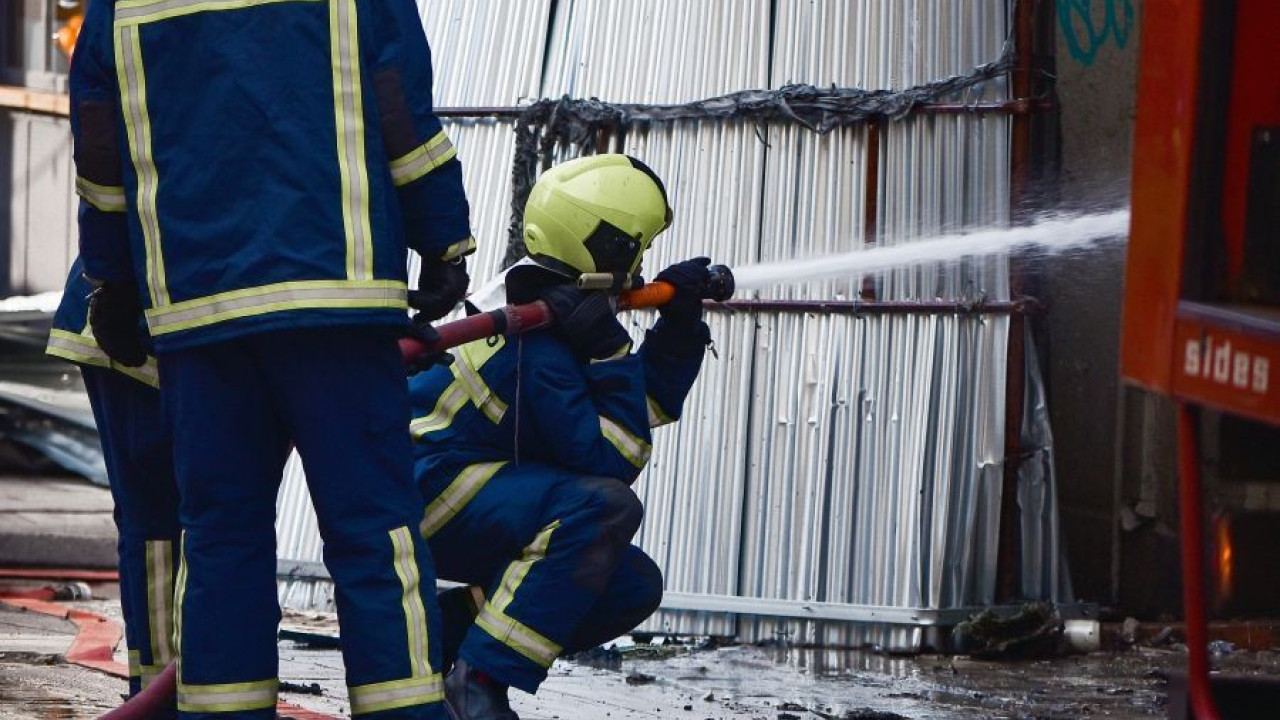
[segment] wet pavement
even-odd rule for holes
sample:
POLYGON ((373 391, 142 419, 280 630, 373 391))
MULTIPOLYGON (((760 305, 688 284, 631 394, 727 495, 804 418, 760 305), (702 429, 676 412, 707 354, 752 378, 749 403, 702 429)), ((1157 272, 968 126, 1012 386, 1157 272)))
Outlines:
MULTIPOLYGON (((624 644, 620 651, 599 652, 570 661, 558 661, 537 697, 513 691, 513 704, 524 720, 636 720, 657 718, 684 720, 828 720, 990 718, 1061 720, 1086 717, 1135 718, 1164 717, 1167 694, 1166 674, 1185 665, 1185 649, 1177 644, 1019 662, 984 662, 962 657, 924 655, 908 657, 878 655, 870 652, 761 646, 702 647, 624 644)), ((0 718, 95 718, 118 703, 125 681, 63 663, 60 655, 75 631, 66 621, 0 607, 0 718)), ((339 717, 348 713, 340 653, 332 648, 317 649, 286 639, 280 644, 283 701, 339 717)), ((1280 651, 1220 653, 1215 660, 1228 673, 1280 677, 1280 651)), ((331 615, 287 613, 284 627, 320 634, 334 631, 331 615)), ((118 603, 108 599, 74 603, 75 607, 118 617, 118 603)))

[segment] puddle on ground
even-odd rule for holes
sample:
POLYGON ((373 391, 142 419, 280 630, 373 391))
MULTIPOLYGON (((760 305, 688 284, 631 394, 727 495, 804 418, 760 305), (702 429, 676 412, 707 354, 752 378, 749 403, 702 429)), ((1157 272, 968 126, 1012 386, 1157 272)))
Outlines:
MULTIPOLYGON (((712 649, 625 650, 613 664, 598 657, 586 663, 636 676, 652 676, 652 682, 675 686, 698 697, 712 698, 736 709, 771 718, 851 720, 857 718, 910 718, 914 720, 941 720, 945 718, 1041 718, 1053 720, 1099 715, 1115 718, 1163 718, 1167 699, 1166 672, 1184 667, 1186 654, 1178 649, 1140 648, 1118 653, 1104 652, 1046 659, 1003 662, 977 661, 961 656, 893 656, 864 651, 755 646, 736 646, 712 649)), ((1242 652, 1221 658, 1222 670, 1234 673, 1280 676, 1280 653, 1242 652)))

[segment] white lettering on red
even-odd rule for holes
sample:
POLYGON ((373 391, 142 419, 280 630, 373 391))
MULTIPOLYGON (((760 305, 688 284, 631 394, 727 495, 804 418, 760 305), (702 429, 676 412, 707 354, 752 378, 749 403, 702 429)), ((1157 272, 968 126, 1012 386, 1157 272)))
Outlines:
POLYGON ((1269 391, 1270 358, 1237 349, 1230 340, 1219 339, 1206 335, 1199 339, 1188 339, 1184 347, 1183 372, 1186 376, 1263 395, 1269 391))

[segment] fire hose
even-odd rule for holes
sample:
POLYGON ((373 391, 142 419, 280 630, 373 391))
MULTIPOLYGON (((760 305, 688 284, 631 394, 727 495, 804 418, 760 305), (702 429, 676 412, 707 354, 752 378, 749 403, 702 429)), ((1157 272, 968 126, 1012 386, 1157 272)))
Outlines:
MULTIPOLYGON (((402 339, 399 345, 406 360, 432 353, 447 350, 476 340, 499 335, 513 335, 549 326, 553 320, 552 313, 546 303, 540 300, 524 304, 507 306, 440 325, 435 328, 440 340, 429 345, 414 339, 402 339)), ((669 283, 657 281, 636 289, 620 292, 618 306, 620 310, 652 308, 667 304, 674 296, 677 289, 669 283)), ((709 267, 709 278, 700 291, 704 299, 722 302, 731 298, 735 289, 734 277, 730 269, 722 264, 709 267)))
MULTIPOLYGON (((540 301, 508 306, 435 326, 439 339, 430 345, 411 338, 400 339, 401 352, 406 361, 429 354, 443 351, 492 336, 518 334, 549 326, 555 320, 546 302, 540 301)), ((138 694, 104 716, 99 720, 146 720, 157 717, 171 709, 176 695, 176 673, 172 663, 138 694)), ((669 303, 675 295, 677 289, 669 283, 656 281, 635 289, 620 292, 618 310, 653 308, 669 303)), ((726 265, 714 265, 709 268, 709 279, 699 291, 703 299, 722 302, 731 298, 735 289, 734 275, 726 265)))

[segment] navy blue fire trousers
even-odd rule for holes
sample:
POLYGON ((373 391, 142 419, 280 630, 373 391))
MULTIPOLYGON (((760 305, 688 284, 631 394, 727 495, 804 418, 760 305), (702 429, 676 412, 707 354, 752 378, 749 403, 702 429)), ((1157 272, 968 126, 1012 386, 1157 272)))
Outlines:
POLYGON ((280 330, 253 334, 163 354, 158 358, 164 407, 172 428, 183 532, 176 585, 178 647, 180 651, 178 710, 182 718, 273 718, 278 690, 275 518, 277 492, 291 444, 303 460, 324 546, 324 561, 334 581, 352 715, 359 717, 445 719, 434 570, 428 548, 417 531, 424 503, 413 481, 406 378, 395 339, 389 330, 334 327, 280 330))

